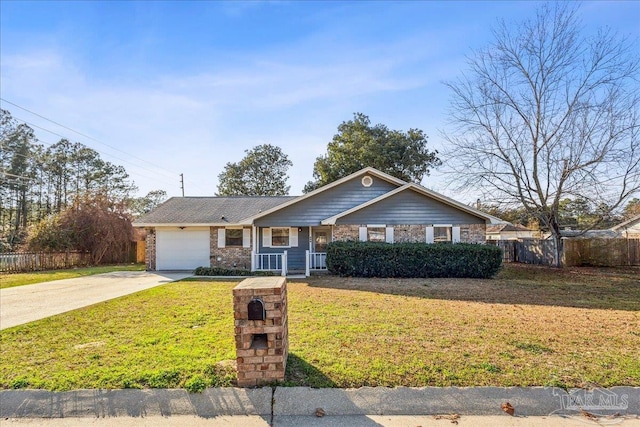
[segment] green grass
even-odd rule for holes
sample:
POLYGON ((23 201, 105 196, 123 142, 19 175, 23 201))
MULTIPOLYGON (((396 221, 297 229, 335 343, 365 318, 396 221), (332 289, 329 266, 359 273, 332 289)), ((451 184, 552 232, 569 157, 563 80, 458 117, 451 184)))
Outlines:
MULTIPOLYGON (((579 387, 587 384, 640 386, 640 362, 636 356, 640 328, 640 280, 634 270, 578 269, 575 274, 562 270, 508 265, 495 280, 445 279, 353 279, 322 277, 289 283, 289 351, 286 384, 322 387, 394 386, 544 386, 579 387)), ((232 363, 235 358, 231 291, 237 281, 184 281, 170 284, 0 332, 0 388, 39 388, 62 390, 83 388, 184 387, 195 392, 214 385, 233 385, 235 374, 232 363)))
POLYGON ((32 284, 56 280, 74 278, 116 271, 143 271, 146 267, 142 264, 123 264, 121 265, 103 266, 58 270, 44 271, 28 273, 6 274, 0 274, 0 289, 32 284))

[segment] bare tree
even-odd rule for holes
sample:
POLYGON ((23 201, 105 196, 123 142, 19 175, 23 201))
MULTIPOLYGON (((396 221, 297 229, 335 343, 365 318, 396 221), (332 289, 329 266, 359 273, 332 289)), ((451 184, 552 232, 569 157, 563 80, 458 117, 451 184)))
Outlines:
POLYGON ((503 22, 494 31, 495 41, 486 48, 475 52, 468 60, 469 72, 446 85, 453 91, 451 103, 451 131, 443 134, 449 145, 447 160, 460 186, 476 188, 494 201, 521 205, 550 232, 556 244, 556 263, 561 263, 562 244, 558 219, 559 202, 564 198, 581 197, 598 206, 605 206, 609 213, 622 207, 640 188, 640 152, 638 115, 640 102, 638 43, 603 29, 592 37, 583 36, 576 9, 566 2, 540 6, 534 18, 519 25, 509 26, 503 22))

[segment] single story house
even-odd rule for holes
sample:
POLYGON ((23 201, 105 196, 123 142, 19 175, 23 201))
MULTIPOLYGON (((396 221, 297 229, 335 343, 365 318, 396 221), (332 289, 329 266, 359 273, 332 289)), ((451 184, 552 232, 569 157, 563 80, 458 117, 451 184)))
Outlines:
POLYGON ((520 224, 502 223, 504 224, 498 224, 488 225, 486 231, 486 240, 509 240, 528 239, 536 237, 540 234, 539 233, 520 224))
POLYGON ((610 230, 614 232, 620 236, 626 238, 640 238, 640 215, 637 215, 617 225, 610 228, 610 230))
POLYGON ((484 243, 487 224, 503 222, 497 218, 413 183, 409 183, 372 168, 366 168, 304 195, 295 197, 174 197, 136 220, 133 225, 147 230, 146 247, 146 265, 148 270, 187 270, 202 266, 278 271, 284 274, 296 272, 308 274, 312 271, 326 269, 326 248, 329 241, 354 240, 392 243, 397 242, 457 242, 484 243))

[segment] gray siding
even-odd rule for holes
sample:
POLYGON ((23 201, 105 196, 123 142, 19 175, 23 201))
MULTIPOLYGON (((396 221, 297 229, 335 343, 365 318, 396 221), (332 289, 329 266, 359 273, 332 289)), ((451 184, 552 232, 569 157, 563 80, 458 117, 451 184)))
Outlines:
POLYGON ((484 224, 485 220, 435 200, 411 190, 405 190, 386 199, 337 220, 335 224, 354 224, 358 225, 373 224, 400 225, 421 224, 484 224))
POLYGON ((259 253, 283 253, 286 249, 288 257, 288 269, 304 270, 306 267, 306 259, 305 261, 306 252, 309 248, 309 227, 302 227, 298 234, 298 246, 289 248, 280 248, 264 247, 263 242, 263 235, 262 228, 258 228, 259 253))
POLYGON ((322 220, 361 204, 397 188, 397 184, 393 184, 373 176, 374 181, 372 187, 364 187, 361 183, 362 174, 349 181, 266 216, 256 220, 254 225, 261 226, 318 226, 322 220))

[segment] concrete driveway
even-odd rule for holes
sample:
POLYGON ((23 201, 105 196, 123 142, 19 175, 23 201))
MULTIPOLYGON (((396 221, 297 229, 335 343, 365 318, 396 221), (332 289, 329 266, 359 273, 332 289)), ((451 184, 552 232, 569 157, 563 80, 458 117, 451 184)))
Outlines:
POLYGON ((20 286, 0 290, 0 330, 19 325, 122 296, 185 278, 191 276, 189 272, 180 273, 146 272, 133 272, 125 271, 108 273, 71 279, 60 280, 30 285, 20 286))

